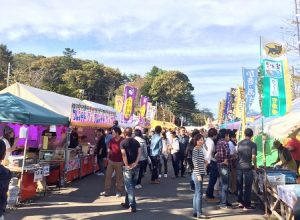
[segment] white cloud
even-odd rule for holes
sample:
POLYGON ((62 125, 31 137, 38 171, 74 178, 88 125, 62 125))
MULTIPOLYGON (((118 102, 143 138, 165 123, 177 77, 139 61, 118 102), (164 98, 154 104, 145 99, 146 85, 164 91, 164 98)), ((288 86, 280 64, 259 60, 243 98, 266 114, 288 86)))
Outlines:
POLYGON ((249 1, 233 0, 222 1, 220 0, 204 0, 200 1, 192 0, 183 1, 165 0, 147 0, 143 1, 135 0, 120 1, 114 0, 92 0, 88 1, 74 0, 62 0, 42 1, 28 0, 24 2, 16 0, 2 0, 0 11, 0 33, 8 38, 13 38, 27 36, 27 32, 15 31, 21 29, 26 29, 30 31, 30 35, 41 34, 51 37, 58 38, 69 38, 80 35, 85 35, 89 33, 98 34, 104 34, 107 39, 112 39, 120 36, 129 35, 143 31, 153 32, 159 36, 167 38, 177 33, 181 34, 183 38, 189 39, 198 34, 205 28, 215 25, 234 27, 248 27, 257 30, 274 27, 284 19, 292 17, 293 12, 292 10, 293 2, 278 0, 253 0, 249 1))
POLYGON ((0 43, 7 43, 14 48, 13 52, 26 52, 47 55, 60 55, 64 47, 72 47, 78 52, 77 57, 88 59, 97 60, 127 73, 137 73, 142 74, 150 70, 153 65, 166 69, 176 69, 187 73, 195 88, 195 98, 201 106, 205 105, 215 111, 218 101, 229 88, 241 84, 241 66, 257 67, 259 57, 259 35, 266 35, 272 38, 280 37, 280 26, 284 26, 283 21, 294 17, 294 0, 188 0, 184 1, 176 0, 91 0, 87 1, 77 0, 42 0, 38 1, 32 0, 21 1, 17 0, 0 0, 0 43))

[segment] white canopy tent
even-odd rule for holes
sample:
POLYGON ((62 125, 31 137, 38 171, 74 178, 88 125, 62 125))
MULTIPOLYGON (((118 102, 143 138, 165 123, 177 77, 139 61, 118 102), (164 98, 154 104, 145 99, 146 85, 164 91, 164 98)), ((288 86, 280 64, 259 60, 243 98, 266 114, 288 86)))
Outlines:
MULTIPOLYGON (((292 107, 291 111, 284 116, 282 117, 278 117, 264 118, 264 123, 263 121, 264 129, 264 133, 266 133, 271 136, 275 138, 283 138, 287 137, 290 132, 300 127, 300 98, 297 99, 292 102, 292 107)), ((247 123, 247 127, 249 127, 253 129, 255 134, 261 133, 262 129, 262 120, 263 119, 259 118, 258 119, 251 123, 247 123)))
POLYGON ((15 83, 0 92, 2 94, 8 92, 14 95, 44 107, 57 113, 70 118, 71 114, 72 104, 76 104, 85 105, 92 107, 97 108, 108 111, 117 112, 111 107, 107 106, 89 101, 85 100, 83 101, 79 99, 63 95, 57 93, 36 88, 19 83, 15 83))
POLYGON ((288 136, 291 132, 300 127, 300 98, 297 99, 293 101, 293 102, 291 111, 287 114, 285 116, 273 119, 273 120, 266 124, 265 128, 265 132, 273 137, 278 138, 283 138, 288 136))
POLYGON ((97 103, 86 100, 84 100, 82 101, 86 104, 85 105, 95 108, 101 109, 107 111, 116 112, 116 110, 112 107, 97 103))

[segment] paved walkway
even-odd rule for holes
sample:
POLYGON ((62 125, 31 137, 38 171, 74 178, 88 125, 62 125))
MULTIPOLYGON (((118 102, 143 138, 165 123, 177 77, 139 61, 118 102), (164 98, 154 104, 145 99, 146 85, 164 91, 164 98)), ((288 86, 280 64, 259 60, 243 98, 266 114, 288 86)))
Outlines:
MULTIPOLYGON (((85 220, 89 219, 120 220, 147 220, 172 219, 176 220, 193 219, 192 214, 192 198, 193 194, 189 189, 189 178, 183 178, 174 179, 170 178, 163 178, 160 185, 153 185, 149 184, 149 175, 144 180, 143 188, 136 191, 137 197, 138 209, 138 213, 130 213, 120 207, 120 203, 123 202, 124 197, 120 198, 110 197, 102 197, 98 196, 103 189, 104 176, 91 175, 74 182, 68 187, 59 191, 53 191, 44 197, 42 197, 13 211, 9 211, 5 216, 5 220, 33 220, 40 219, 45 220, 60 219, 67 220, 80 219, 85 220)), ((207 204, 204 200, 204 210, 211 219, 234 220, 258 220, 263 219, 263 211, 259 209, 249 211, 237 210, 218 210, 217 203, 211 203, 207 204)), ((230 198, 231 202, 235 202, 235 198, 230 198)))

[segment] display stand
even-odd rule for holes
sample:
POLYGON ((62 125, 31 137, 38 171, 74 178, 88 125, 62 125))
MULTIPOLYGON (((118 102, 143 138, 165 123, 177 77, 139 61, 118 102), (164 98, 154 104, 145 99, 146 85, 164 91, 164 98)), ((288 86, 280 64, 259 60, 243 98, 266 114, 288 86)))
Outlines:
MULTIPOLYGON (((265 182, 265 173, 267 173, 267 169, 260 169, 257 174, 255 181, 253 185, 253 191, 256 195, 266 206, 268 214, 272 214, 281 220, 288 220, 292 219, 298 214, 296 208, 299 202, 300 204, 300 185, 293 184, 281 185, 272 184, 267 179, 265 182), (291 196, 291 192, 287 189, 293 189, 298 186, 298 190, 295 191, 299 193, 299 195, 295 196, 291 196), (288 201, 293 201, 293 204, 288 203, 288 201), (299 200, 295 200, 295 197, 299 198, 299 200), (291 199, 285 199, 289 197, 291 199), (263 191, 266 189, 266 192, 263 191)), ((280 173, 280 169, 276 172, 280 173)))

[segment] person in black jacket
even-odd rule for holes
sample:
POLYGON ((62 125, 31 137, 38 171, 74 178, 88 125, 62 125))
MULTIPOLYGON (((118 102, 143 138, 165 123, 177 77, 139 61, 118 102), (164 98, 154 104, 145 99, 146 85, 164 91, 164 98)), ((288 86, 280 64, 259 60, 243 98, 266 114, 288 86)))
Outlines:
POLYGON ((99 176, 104 176, 104 158, 108 157, 107 156, 107 147, 105 141, 105 131, 101 128, 96 131, 96 142, 97 140, 96 147, 96 152, 99 169, 99 172, 96 174, 99 176))
MULTIPOLYGON (((7 194, 10 181, 10 180, 12 176, 11 172, 1 164, 0 167, 0 219, 4 219, 3 214, 5 211, 5 210, 7 203, 7 194)), ((4 160, 6 152, 6 146, 3 140, 0 139, 0 163, 4 160)))

